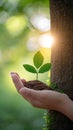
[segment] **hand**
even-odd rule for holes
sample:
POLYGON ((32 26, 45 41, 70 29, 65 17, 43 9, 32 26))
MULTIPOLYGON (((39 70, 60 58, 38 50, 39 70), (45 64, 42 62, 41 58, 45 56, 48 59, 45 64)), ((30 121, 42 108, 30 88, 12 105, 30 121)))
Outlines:
POLYGON ((56 110, 57 109, 57 105, 55 104, 59 104, 58 105, 62 102, 61 101, 59 97, 63 94, 54 91, 48 90, 44 90, 38 91, 26 88, 23 84, 23 82, 26 82, 26 80, 22 79, 21 80, 18 74, 13 72, 12 74, 11 72, 12 79, 18 92, 28 101, 34 106, 36 107, 48 109, 52 109, 56 110))
POLYGON ((34 90, 27 88, 23 85, 24 84, 22 83, 27 81, 24 79, 20 79, 19 75, 16 73, 12 72, 11 75, 13 82, 19 94, 23 96, 23 98, 30 102, 34 107, 36 107, 46 109, 55 110, 60 112, 64 114, 72 120, 73 120, 73 100, 72 102, 66 94, 65 94, 54 91, 48 90, 39 90, 41 91, 34 90))

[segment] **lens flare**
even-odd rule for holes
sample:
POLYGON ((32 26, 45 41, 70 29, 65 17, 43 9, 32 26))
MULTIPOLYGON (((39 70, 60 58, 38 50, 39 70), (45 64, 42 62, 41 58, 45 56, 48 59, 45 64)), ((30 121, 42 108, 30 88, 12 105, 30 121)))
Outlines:
POLYGON ((50 34, 45 34, 41 35, 38 39, 38 41, 40 45, 41 46, 45 48, 51 48, 54 42, 54 37, 50 34))

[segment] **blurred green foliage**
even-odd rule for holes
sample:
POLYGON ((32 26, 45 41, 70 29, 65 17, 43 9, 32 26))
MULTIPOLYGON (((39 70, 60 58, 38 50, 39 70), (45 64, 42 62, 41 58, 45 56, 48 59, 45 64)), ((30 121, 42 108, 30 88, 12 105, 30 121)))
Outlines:
MULTIPOLYGON (((34 12, 38 12, 38 10, 43 10, 41 11, 48 14, 49 10, 49 5, 48 0, 36 0, 38 1, 32 0, 0 0, 0 130, 11 130, 15 129, 16 130, 40 130, 42 129, 43 121, 42 117, 43 115, 43 110, 41 110, 34 108, 17 93, 11 80, 10 73, 12 71, 17 71, 23 79, 24 78, 26 77, 27 80, 31 80, 31 79, 36 76, 30 74, 23 69, 23 63, 29 63, 30 61, 31 65, 33 55, 37 49, 29 50, 27 43, 29 36, 35 32, 36 35, 37 33, 36 29, 35 31, 34 29, 30 23, 30 15, 32 15, 34 9, 34 12)), ((39 47, 38 49, 41 49, 43 54, 46 52, 46 57, 48 53, 47 61, 50 56, 50 50, 48 49, 45 50, 39 47)), ((46 73, 44 77, 40 76, 40 80, 41 80, 45 82, 47 77, 46 73)))

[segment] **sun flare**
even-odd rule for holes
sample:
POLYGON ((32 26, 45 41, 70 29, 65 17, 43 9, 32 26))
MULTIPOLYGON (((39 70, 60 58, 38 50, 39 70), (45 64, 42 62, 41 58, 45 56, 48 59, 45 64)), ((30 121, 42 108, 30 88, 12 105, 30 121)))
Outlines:
POLYGON ((41 35, 38 39, 38 41, 40 45, 41 46, 45 48, 51 48, 54 42, 54 37, 50 34, 45 34, 41 35))

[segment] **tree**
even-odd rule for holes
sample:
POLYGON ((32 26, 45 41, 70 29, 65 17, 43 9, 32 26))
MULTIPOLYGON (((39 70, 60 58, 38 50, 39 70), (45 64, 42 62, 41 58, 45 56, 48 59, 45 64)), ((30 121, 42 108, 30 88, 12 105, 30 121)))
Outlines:
MULTIPOLYGON (((51 77, 51 81, 55 84, 61 89, 62 89, 64 93, 68 94, 68 95, 73 101, 73 1, 71 0, 50 0, 50 5, 51 23, 51 30, 53 35, 55 36, 56 40, 56 41, 52 48, 52 59, 51 57, 52 63, 52 68, 51 77)), ((50 111, 51 122, 50 125, 50 130, 72 130, 73 128, 73 122, 62 114, 58 112, 54 111, 50 111)), ((49 128, 47 129, 49 130, 49 128)))

